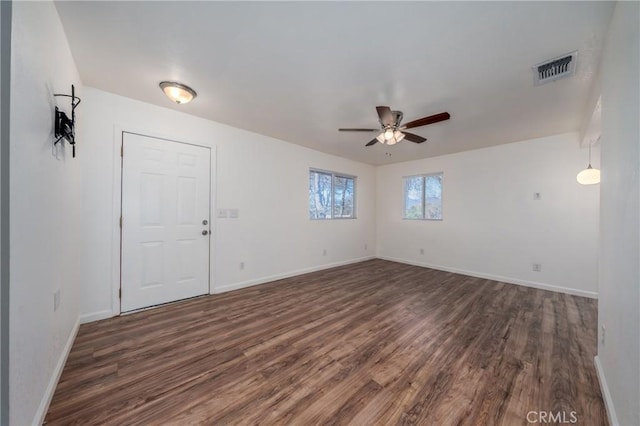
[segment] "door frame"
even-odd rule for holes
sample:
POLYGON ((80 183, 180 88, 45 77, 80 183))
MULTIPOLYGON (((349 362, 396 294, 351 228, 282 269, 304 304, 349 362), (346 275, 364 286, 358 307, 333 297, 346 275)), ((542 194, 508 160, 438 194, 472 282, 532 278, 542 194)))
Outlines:
POLYGON ((146 129, 136 129, 129 126, 123 127, 115 124, 113 140, 113 198, 111 252, 111 306, 112 316, 122 315, 120 294, 121 286, 121 258, 122 240, 120 224, 120 219, 122 211, 122 175, 123 167, 121 153, 125 133, 154 138, 176 143, 192 145, 210 149, 210 227, 211 233, 209 241, 209 281, 208 294, 214 294, 215 284, 214 280, 216 267, 215 260, 215 240, 217 235, 216 210, 216 193, 217 149, 216 145, 192 141, 183 137, 157 133, 146 129))

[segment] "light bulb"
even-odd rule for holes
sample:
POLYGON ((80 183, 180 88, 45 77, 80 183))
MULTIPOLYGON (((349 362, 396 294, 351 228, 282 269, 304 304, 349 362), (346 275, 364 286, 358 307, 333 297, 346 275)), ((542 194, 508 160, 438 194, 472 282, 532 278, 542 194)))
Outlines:
POLYGON ((384 133, 380 133, 376 138, 379 142, 384 144, 385 142, 385 138, 384 133))
POLYGON ((384 137, 387 141, 391 140, 394 136, 394 133, 392 129, 386 129, 384 133, 384 137))

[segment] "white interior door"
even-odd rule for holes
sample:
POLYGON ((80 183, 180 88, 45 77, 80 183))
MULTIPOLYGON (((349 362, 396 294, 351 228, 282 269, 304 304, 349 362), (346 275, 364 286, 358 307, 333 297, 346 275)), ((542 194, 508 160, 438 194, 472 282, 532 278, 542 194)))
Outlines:
POLYGON ((201 147, 123 132, 122 196, 121 311, 125 312, 209 293, 210 209, 210 148, 201 147))

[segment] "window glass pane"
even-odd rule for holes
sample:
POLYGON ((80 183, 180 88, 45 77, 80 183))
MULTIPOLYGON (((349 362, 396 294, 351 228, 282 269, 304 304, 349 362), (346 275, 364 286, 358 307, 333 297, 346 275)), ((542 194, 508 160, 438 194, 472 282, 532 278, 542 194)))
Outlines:
POLYGON ((331 181, 332 175, 314 171, 310 171, 309 176, 309 213, 311 219, 331 219, 331 181))
POLYGON ((442 220, 442 174, 441 174, 426 176, 425 179, 425 196, 426 202, 425 215, 425 219, 438 220, 442 220))
POLYGON ((404 217, 408 219, 421 219, 423 216, 423 186, 424 178, 421 176, 416 176, 414 177, 409 177, 405 178, 405 208, 404 217))
POLYGON ((334 183, 334 218, 349 218, 354 217, 354 179, 340 176, 335 176, 334 183))

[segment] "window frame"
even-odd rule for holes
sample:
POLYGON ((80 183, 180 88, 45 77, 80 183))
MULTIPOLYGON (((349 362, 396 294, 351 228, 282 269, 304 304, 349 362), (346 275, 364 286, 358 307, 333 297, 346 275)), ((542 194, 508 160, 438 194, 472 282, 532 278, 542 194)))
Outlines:
POLYGON ((443 189, 444 185, 444 172, 434 172, 430 173, 404 176, 402 178, 402 196, 403 200, 402 213, 402 219, 405 220, 441 221, 443 221, 444 214, 443 210, 444 202, 444 193, 443 189), (440 176, 441 186, 441 198, 440 196, 441 206, 440 208, 441 212, 440 218, 427 218, 426 215, 427 204, 426 197, 426 178, 432 176, 440 176), (421 193, 422 201, 422 211, 421 217, 415 218, 407 217, 406 213, 407 211, 407 199, 406 192, 407 180, 413 178, 422 178, 422 189, 421 193))
MULTIPOLYGON (((331 202, 330 207, 331 217, 317 218, 312 218, 310 214, 308 215, 309 219, 313 221, 336 220, 344 219, 345 220, 357 219, 357 176, 328 170, 310 167, 308 171, 309 174, 313 172, 332 176, 331 177, 331 202), (335 217, 334 213, 335 199, 335 179, 338 178, 353 179, 353 193, 352 197, 353 201, 353 211, 352 215, 347 217, 343 216, 339 217, 335 217)), ((309 205, 306 206, 309 213, 309 205)))

